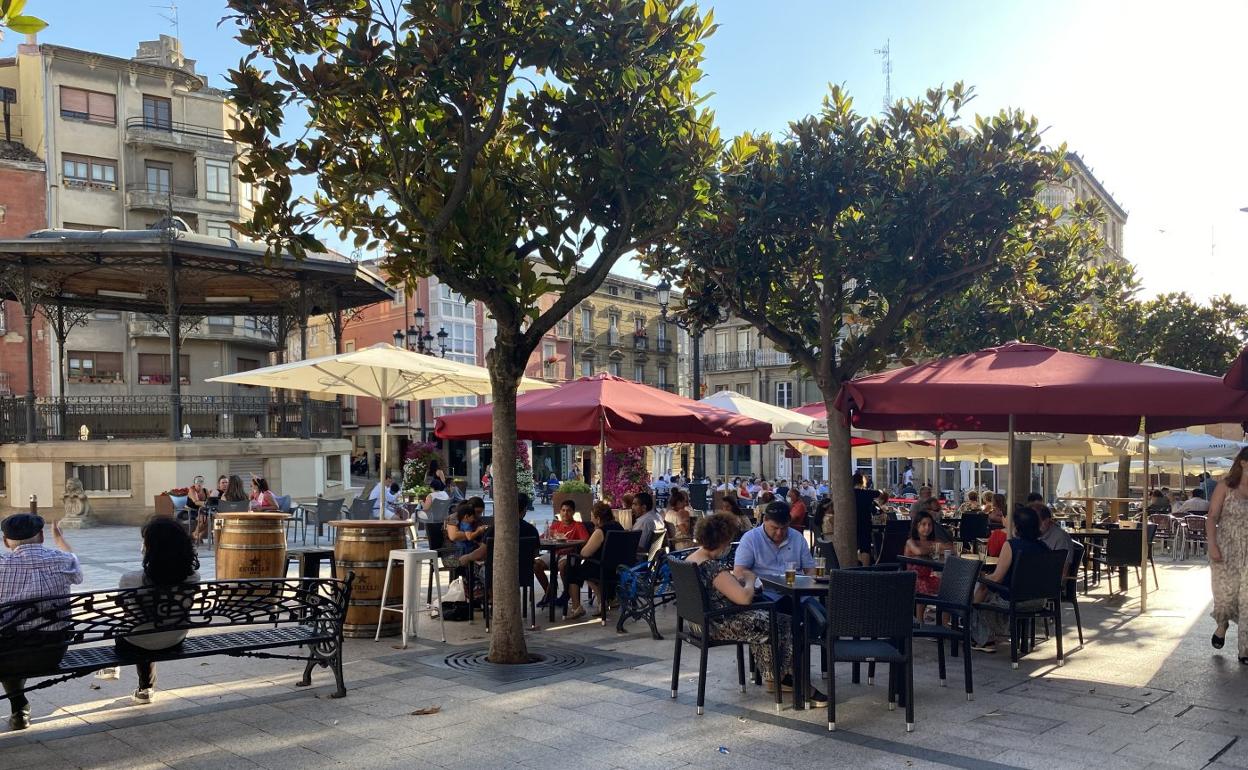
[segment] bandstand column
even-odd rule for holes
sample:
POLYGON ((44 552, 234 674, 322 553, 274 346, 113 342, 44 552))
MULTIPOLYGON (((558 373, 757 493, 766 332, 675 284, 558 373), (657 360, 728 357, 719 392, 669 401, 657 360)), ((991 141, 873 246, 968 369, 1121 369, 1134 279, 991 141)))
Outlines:
POLYGON ((25 396, 26 441, 30 443, 36 442, 35 380, 33 322, 36 309, 34 299, 34 291, 30 267, 26 265, 23 269, 23 279, 24 283, 22 301, 24 321, 26 352, 26 370, 27 386, 25 396))
POLYGON ((176 258, 170 253, 167 264, 168 294, 168 329, 170 344, 170 414, 169 437, 171 441, 181 440, 182 410, 180 387, 181 372, 180 361, 180 299, 178 295, 176 276, 177 267, 176 258))
MULTIPOLYGON (((309 307, 306 276, 301 275, 299 281, 299 314, 298 321, 300 333, 300 360, 308 360, 308 331, 309 307)), ((310 394, 305 390, 301 395, 300 439, 310 439, 310 394)))

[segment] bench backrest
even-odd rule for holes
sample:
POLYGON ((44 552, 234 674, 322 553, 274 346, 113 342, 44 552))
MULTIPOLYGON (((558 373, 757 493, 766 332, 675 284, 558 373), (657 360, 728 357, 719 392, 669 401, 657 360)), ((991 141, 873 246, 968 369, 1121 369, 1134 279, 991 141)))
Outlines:
POLYGON ((7 652, 44 645, 49 635, 56 635, 70 645, 92 644, 151 633, 245 626, 313 625, 328 635, 340 635, 354 577, 345 579, 257 579, 187 583, 171 587, 144 586, 139 588, 77 593, 66 596, 0 604, 0 648, 7 652))

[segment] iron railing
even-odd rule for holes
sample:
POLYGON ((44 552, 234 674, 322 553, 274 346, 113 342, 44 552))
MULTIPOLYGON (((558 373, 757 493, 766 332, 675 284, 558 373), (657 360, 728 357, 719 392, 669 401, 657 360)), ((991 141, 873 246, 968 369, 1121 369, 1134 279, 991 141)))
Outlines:
POLYGON ((671 339, 667 338, 660 338, 656 340, 656 348, 659 353, 668 353, 672 351, 673 347, 673 343, 671 339))
POLYGON ((792 359, 789 354, 772 350, 742 350, 719 353, 707 354, 702 356, 702 367, 705 372, 717 372, 754 369, 758 367, 775 366, 787 366, 792 364, 792 359))
POLYGON ((634 335, 633 342, 634 349, 639 350, 646 350, 648 346, 648 340, 646 336, 642 335, 634 335))
POLYGON ((126 129, 140 129, 180 134, 221 141, 229 142, 233 141, 224 130, 204 126, 173 121, 169 121, 147 117, 132 117, 126 120, 126 129))
MULTIPOLYGON (((170 436, 172 395, 42 397, 35 400, 35 437, 38 441, 132 439, 161 439, 170 436)), ((300 437, 304 416, 304 403, 300 401, 278 401, 265 397, 182 395, 179 434, 186 425, 190 427, 192 438, 300 437)), ((341 436, 341 412, 338 401, 312 401, 307 402, 309 435, 318 438, 341 436)), ((0 443, 26 441, 25 398, 18 396, 0 398, 0 443)))

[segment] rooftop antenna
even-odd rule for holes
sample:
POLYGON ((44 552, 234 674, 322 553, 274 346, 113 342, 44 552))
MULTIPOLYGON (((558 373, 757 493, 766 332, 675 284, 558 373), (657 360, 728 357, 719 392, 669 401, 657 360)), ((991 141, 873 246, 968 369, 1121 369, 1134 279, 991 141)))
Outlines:
POLYGON ((176 38, 180 39, 180 29, 178 13, 178 5, 171 3, 168 5, 154 5, 150 7, 158 9, 166 10, 170 12, 169 14, 160 13, 159 16, 167 21, 174 29, 176 38))
POLYGON ((891 86, 891 74, 893 70, 891 59, 891 39, 886 39, 886 45, 882 48, 874 49, 874 54, 880 56, 882 61, 882 72, 885 77, 885 88, 883 98, 883 108, 886 113, 892 107, 891 86))

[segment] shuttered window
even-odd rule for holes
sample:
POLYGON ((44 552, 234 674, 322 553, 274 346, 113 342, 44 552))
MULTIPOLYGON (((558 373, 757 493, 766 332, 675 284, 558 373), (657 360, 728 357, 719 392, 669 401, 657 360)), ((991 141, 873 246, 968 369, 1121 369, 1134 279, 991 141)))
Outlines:
POLYGON ((115 124, 115 96, 111 94, 63 86, 60 89, 61 108, 61 117, 70 119, 111 124, 115 124))

